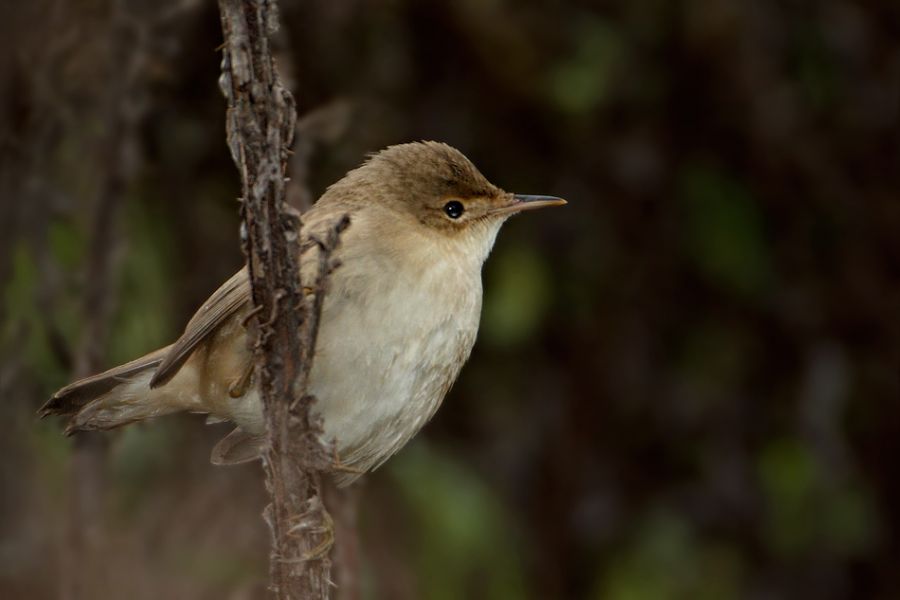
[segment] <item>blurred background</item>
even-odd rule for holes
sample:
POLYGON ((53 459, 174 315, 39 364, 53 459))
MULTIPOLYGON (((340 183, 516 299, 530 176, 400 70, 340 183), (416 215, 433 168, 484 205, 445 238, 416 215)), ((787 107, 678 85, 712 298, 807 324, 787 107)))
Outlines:
MULTIPOLYGON (((511 191, 564 196, 570 206, 514 219, 505 227, 486 266, 482 331, 468 367, 431 424, 401 453, 350 492, 357 576, 340 597, 404 599, 507 598, 671 599, 899 598, 900 592, 900 4, 895 1, 639 0, 514 2, 510 0, 281 2, 282 28, 275 41, 280 69, 293 90, 302 120, 292 170, 291 201, 302 207, 370 152, 392 143, 431 138, 457 145, 497 184, 511 191)), ((218 90, 220 23, 212 0, 37 0, 4 4, 0 28, 0 419, 0 596, 7 598, 264 598, 269 535, 260 517, 266 498, 258 466, 212 468, 208 450, 229 428, 205 425, 201 416, 177 416, 103 435, 65 439, 59 422, 37 422, 34 412, 54 390, 75 377, 121 363, 174 340, 198 304, 240 265, 237 210, 238 180, 224 142, 224 102, 218 90)))

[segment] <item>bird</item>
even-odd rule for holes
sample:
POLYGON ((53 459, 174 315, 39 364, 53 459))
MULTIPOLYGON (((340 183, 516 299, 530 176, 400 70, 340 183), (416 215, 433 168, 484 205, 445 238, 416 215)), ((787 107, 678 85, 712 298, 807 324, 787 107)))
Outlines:
MULTIPOLYGON (((321 418, 323 441, 333 445, 336 462, 345 467, 334 472, 339 486, 348 484, 393 456, 432 418, 470 355, 478 331, 482 301, 482 267, 504 222, 517 213, 567 203, 556 196, 512 194, 490 183, 462 152, 442 142, 423 141, 387 146, 330 186, 305 214, 298 246, 302 279, 315 271, 317 245, 309 241, 331 229, 346 214, 351 220, 334 255, 340 265, 331 275, 323 306, 307 391, 317 399, 311 409, 321 418)), ((211 461, 218 465, 243 463, 260 458, 265 446, 265 424, 247 323, 253 309, 246 265, 209 296, 174 343, 125 364, 71 383, 55 393, 39 411, 39 416, 60 415, 68 418, 65 433, 109 429, 180 411, 208 414, 208 422, 232 422, 236 428, 212 449, 211 461)))

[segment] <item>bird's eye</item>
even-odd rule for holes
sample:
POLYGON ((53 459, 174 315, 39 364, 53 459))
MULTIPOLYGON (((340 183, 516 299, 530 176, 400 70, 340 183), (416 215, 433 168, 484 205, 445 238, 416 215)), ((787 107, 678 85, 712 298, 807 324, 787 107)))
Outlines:
POLYGON ((443 208, 444 213, 449 217, 453 219, 457 219, 463 214, 465 209, 462 203, 455 200, 453 200, 446 203, 443 208))

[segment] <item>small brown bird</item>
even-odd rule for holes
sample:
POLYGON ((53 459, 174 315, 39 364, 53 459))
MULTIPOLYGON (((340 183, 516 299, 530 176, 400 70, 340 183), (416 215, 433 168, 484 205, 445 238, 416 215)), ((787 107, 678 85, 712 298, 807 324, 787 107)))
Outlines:
MULTIPOLYGON (((360 473, 377 467, 406 444, 433 415, 470 354, 478 328, 482 298, 481 270, 502 224, 516 212, 566 203, 557 197, 514 195, 491 184, 462 153, 443 143, 425 142, 392 146, 376 154, 332 186, 304 216, 303 236, 324 232, 346 213, 352 219, 336 255, 342 265, 332 275, 324 303, 309 390, 319 400, 312 408, 322 416, 326 441, 334 441, 339 461, 348 468, 337 474, 340 483, 349 483, 360 473)), ((70 416, 66 432, 107 429, 178 411, 208 413, 212 421, 230 420, 238 427, 214 447, 212 463, 231 464, 258 458, 265 437, 260 395, 252 379, 253 361, 244 324, 252 305, 246 267, 223 284, 194 315, 180 338, 173 344, 131 362, 75 382, 56 392, 41 410, 41 414, 70 416)), ((317 248, 300 240, 301 272, 314 273, 317 248)))

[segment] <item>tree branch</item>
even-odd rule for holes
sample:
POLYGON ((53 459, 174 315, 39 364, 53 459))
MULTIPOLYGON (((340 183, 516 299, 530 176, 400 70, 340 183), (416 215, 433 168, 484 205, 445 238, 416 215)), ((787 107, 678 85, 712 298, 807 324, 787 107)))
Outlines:
POLYGON ((312 294, 304 295, 299 270, 300 215, 286 204, 286 166, 296 120, 293 98, 277 78, 268 39, 278 25, 275 0, 219 0, 225 42, 220 85, 228 102, 227 141, 242 180, 242 244, 249 266, 257 336, 255 345, 256 375, 263 401, 269 441, 263 462, 272 502, 265 515, 272 532, 271 585, 278 598, 327 598, 331 584, 329 552, 333 538, 333 525, 321 499, 320 472, 331 464, 331 455, 321 442, 321 425, 309 414, 313 398, 306 394, 327 277, 335 266, 330 258, 348 221, 342 219, 324 239, 317 240, 319 263, 312 294))

